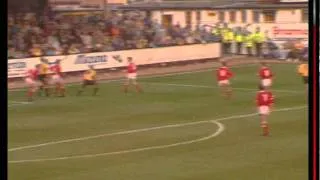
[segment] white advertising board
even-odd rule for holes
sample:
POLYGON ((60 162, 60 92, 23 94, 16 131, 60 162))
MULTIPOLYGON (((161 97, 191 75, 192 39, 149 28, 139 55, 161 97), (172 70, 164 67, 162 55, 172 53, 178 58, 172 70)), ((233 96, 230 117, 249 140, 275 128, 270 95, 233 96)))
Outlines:
MULTIPOLYGON (((45 57, 50 62, 48 63, 53 63, 57 60, 62 60, 61 64, 63 72, 69 72, 82 71, 88 69, 88 65, 95 65, 95 69, 106 69, 110 68, 123 67, 127 65, 126 58, 131 56, 137 65, 144 65, 161 63, 183 61, 202 59, 211 58, 219 58, 221 55, 221 50, 220 43, 213 43, 211 44, 200 44, 194 45, 180 46, 157 48, 134 50, 117 51, 109 52, 93 53, 72 55, 62 56, 53 56, 45 57), (120 58, 123 61, 119 61, 120 58)), ((29 58, 25 59, 8 59, 8 78, 20 77, 24 76, 26 71, 34 66, 40 62, 40 58, 29 58)))

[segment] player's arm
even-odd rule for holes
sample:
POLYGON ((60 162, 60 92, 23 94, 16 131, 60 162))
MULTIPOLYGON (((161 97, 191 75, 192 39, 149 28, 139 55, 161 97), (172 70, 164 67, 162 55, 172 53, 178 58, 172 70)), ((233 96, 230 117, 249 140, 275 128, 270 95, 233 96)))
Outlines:
POLYGON ((275 107, 274 106, 275 97, 274 96, 271 92, 270 95, 269 94, 270 97, 269 99, 270 107, 271 108, 275 107))
POLYGON ((231 78, 234 76, 233 72, 230 70, 228 70, 228 77, 231 78))

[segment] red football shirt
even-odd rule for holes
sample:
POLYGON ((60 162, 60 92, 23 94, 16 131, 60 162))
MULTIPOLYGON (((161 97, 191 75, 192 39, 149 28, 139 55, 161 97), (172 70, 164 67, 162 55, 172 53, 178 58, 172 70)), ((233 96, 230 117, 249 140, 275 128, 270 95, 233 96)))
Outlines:
POLYGON ((233 74, 228 67, 224 66, 223 66, 219 68, 218 67, 217 74, 216 73, 218 81, 227 80, 229 80, 232 76, 233 78, 233 74))
POLYGON ((38 76, 38 70, 36 69, 31 69, 27 71, 27 75, 26 76, 27 78, 31 78, 32 80, 36 80, 38 76))
POLYGON ((130 63, 127 67, 127 73, 136 73, 137 69, 136 65, 134 63, 130 63))
POLYGON ((50 69, 53 73, 58 75, 61 76, 62 75, 61 70, 62 72, 61 67, 61 66, 57 64, 52 66, 51 65, 50 69))
POLYGON ((273 74, 271 70, 269 69, 271 68, 266 67, 262 67, 259 72, 259 75, 261 79, 271 79, 273 76, 273 74))
POLYGON ((271 106, 273 104, 274 100, 273 94, 269 91, 266 91, 262 90, 264 91, 259 91, 256 96, 256 100, 258 108, 260 106, 271 106))

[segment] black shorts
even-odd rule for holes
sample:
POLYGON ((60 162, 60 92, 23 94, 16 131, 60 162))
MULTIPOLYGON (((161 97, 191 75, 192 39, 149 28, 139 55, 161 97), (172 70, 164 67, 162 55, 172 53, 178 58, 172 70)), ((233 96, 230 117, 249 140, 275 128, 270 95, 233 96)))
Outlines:
POLYGON ((43 74, 42 75, 38 75, 38 78, 40 82, 45 83, 47 82, 47 75, 43 74))
POLYGON ((308 76, 303 76, 302 79, 303 77, 303 82, 304 84, 308 84, 308 76))
POLYGON ((91 85, 96 85, 96 81, 94 80, 84 80, 83 83, 84 86, 91 85))

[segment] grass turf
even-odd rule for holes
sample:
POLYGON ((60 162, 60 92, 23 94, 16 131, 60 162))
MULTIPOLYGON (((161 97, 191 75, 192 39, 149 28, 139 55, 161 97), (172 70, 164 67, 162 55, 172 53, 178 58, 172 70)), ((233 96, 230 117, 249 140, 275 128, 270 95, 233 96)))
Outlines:
MULTIPOLYGON (((220 96, 211 72, 202 72, 153 78, 146 78, 140 79, 145 90, 144 94, 137 94, 133 92, 124 95, 120 90, 119 82, 101 84, 99 95, 95 97, 91 96, 92 89, 88 89, 80 98, 75 96, 78 86, 74 85, 67 88, 68 96, 64 98, 39 98, 32 104, 21 103, 24 99, 25 91, 9 92, 9 117, 8 121, 9 161, 20 160, 28 160, 76 156, 124 151, 132 149, 160 146, 193 140, 208 136, 218 130, 217 124, 201 123, 186 126, 166 128, 135 132, 127 134, 104 136, 88 139, 82 139, 61 143, 16 150, 12 148, 76 138, 137 129, 209 120, 238 115, 254 113, 255 109, 254 98, 258 81, 256 76, 257 66, 233 68, 236 75, 232 83, 236 88, 234 100, 225 100, 220 96)), ((257 116, 229 119, 221 122, 225 127, 224 131, 214 138, 179 146, 104 156, 51 161, 16 163, 9 163, 9 180, 75 180, 93 179, 98 180, 114 179, 121 180, 162 180, 213 179, 218 180, 235 179, 239 180, 256 179, 277 180, 284 179, 299 180, 308 178, 307 157, 307 108, 287 111, 275 112, 269 118, 271 126, 271 137, 260 137, 259 120, 257 116)), ((276 96, 276 109, 296 107, 306 105, 306 101, 303 84, 296 74, 294 65, 271 65, 276 75, 273 88, 276 96)))

